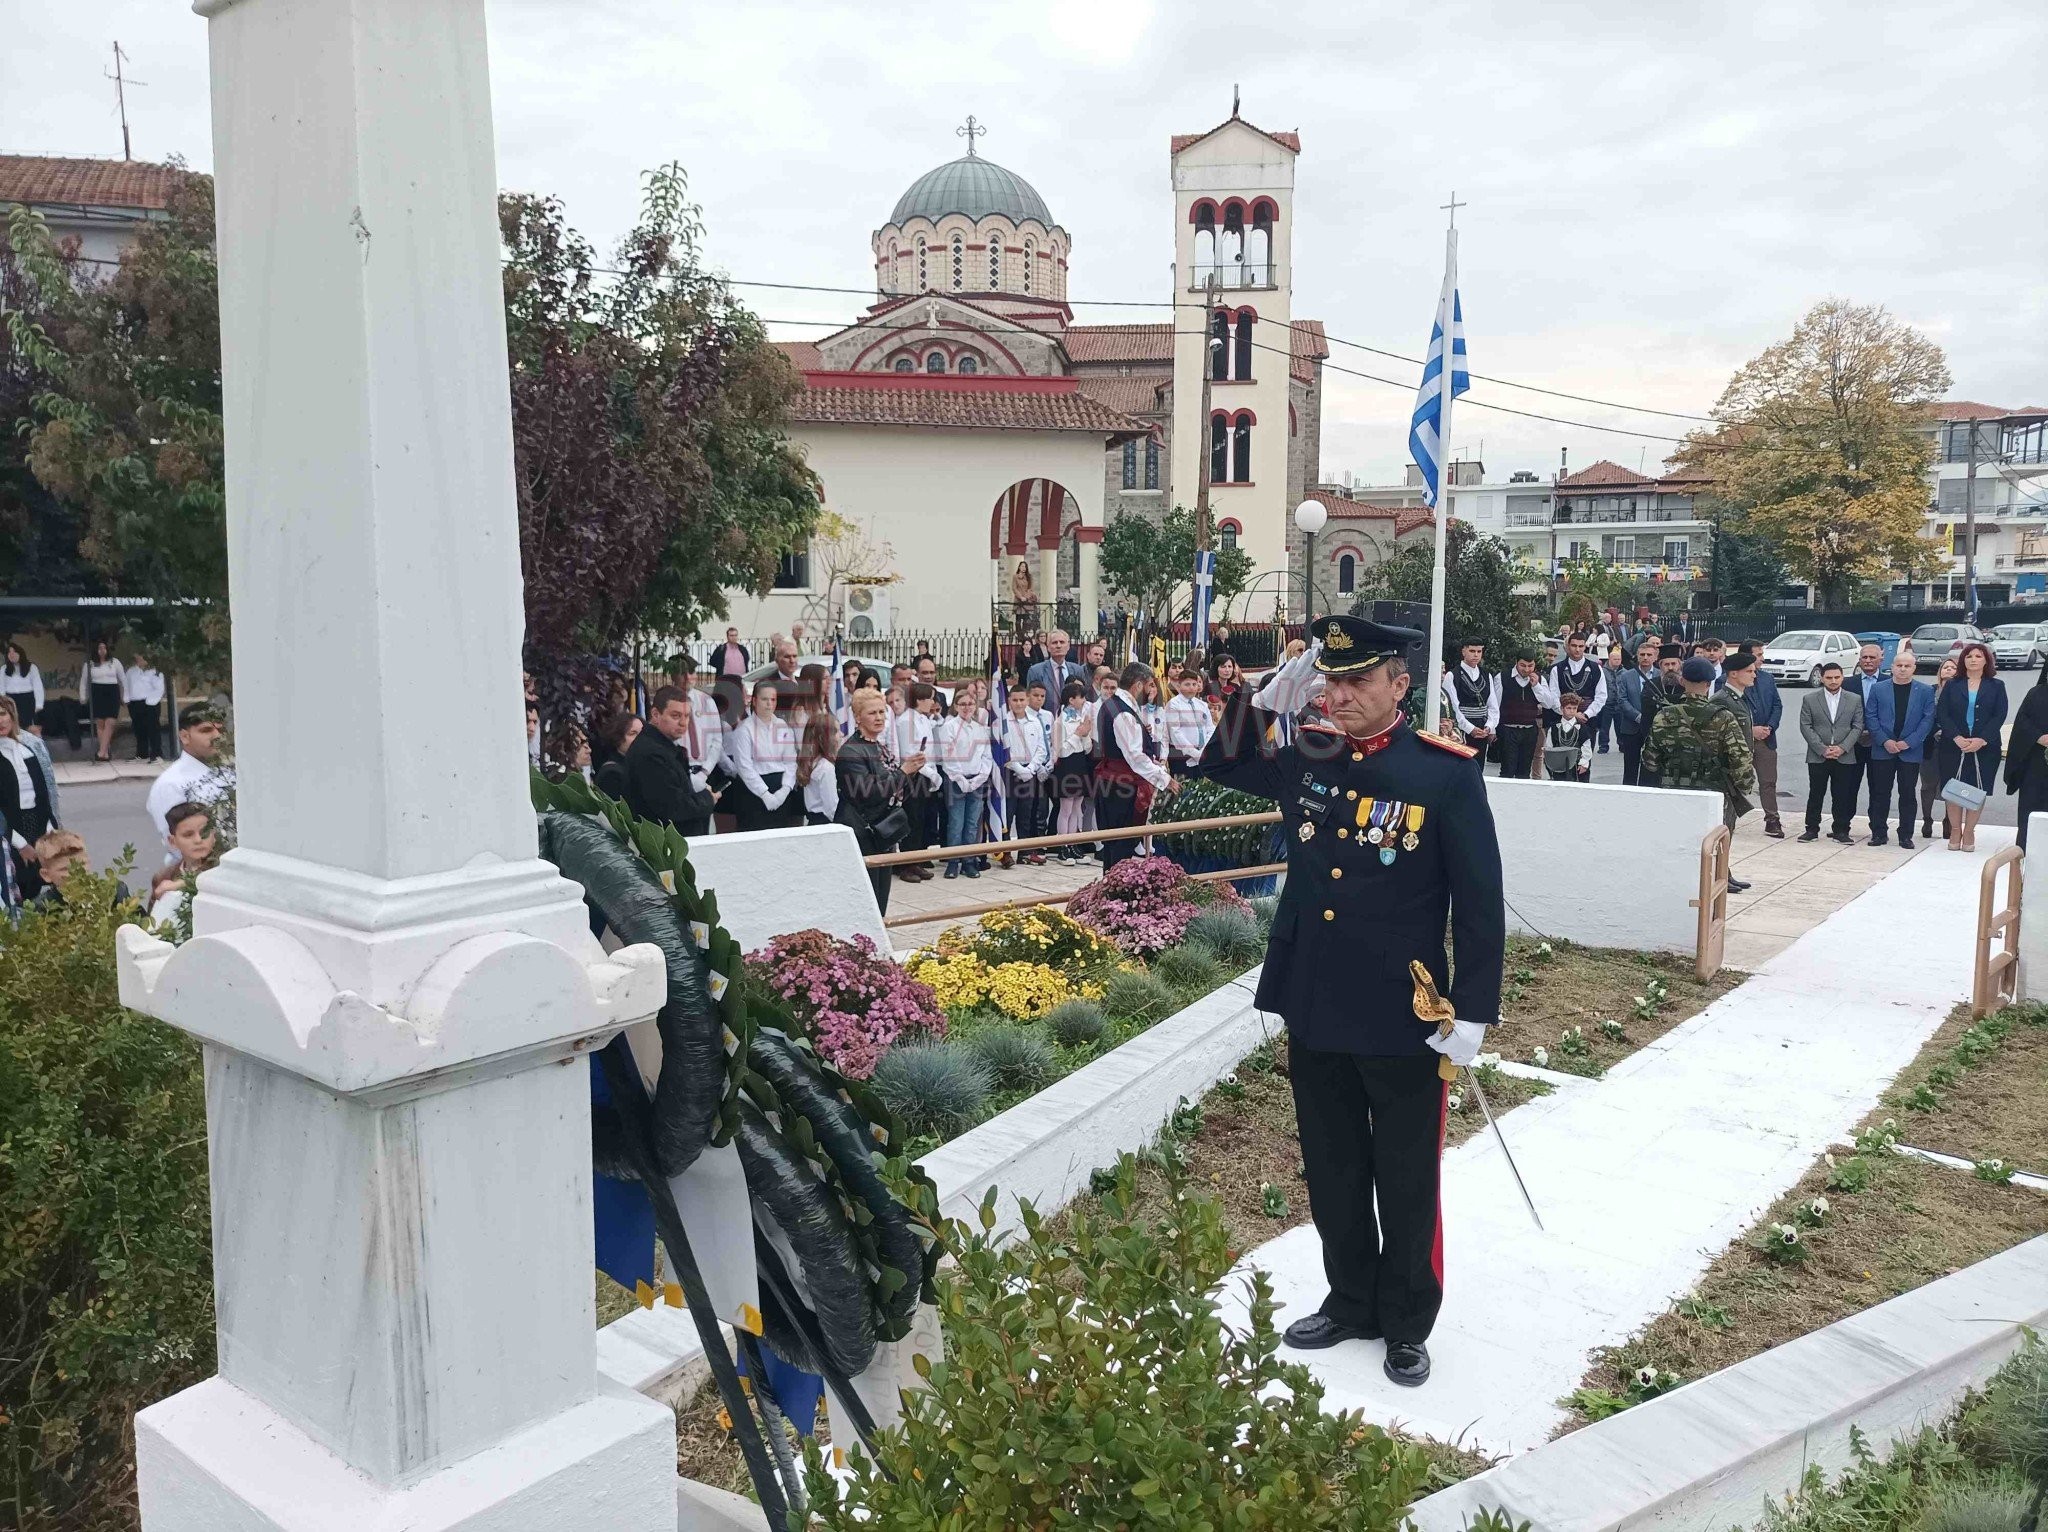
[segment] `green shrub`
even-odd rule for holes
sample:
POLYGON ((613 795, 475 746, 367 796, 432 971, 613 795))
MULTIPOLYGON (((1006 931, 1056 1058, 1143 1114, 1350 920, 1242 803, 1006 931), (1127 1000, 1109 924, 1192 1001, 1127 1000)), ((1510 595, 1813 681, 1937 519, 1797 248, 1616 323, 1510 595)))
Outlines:
POLYGON ((1980 1455, 2006 1466, 2036 1486, 2048 1485, 2048 1347, 2030 1341, 2001 1367, 1974 1408, 1968 1412, 1959 1436, 1980 1455))
POLYGON ((907 1394, 901 1423, 881 1433, 873 1459, 856 1451, 845 1483, 830 1475, 814 1442, 806 1444, 806 1482, 817 1524, 828 1532, 929 1532, 933 1528, 1254 1528, 1394 1532, 1429 1475, 1428 1456, 1351 1413, 1322 1413, 1323 1388, 1306 1368, 1280 1360, 1270 1281, 1253 1274, 1247 1327, 1224 1325, 1218 1291, 1233 1257, 1220 1206, 1169 1172, 1170 1193, 1155 1220, 1132 1218, 1136 1167, 1127 1156, 1098 1214, 1081 1205, 1057 1234, 1026 1204, 1021 1236, 994 1239, 996 1192, 983 1204, 979 1234, 952 1223, 943 1238, 956 1264, 941 1280, 946 1342, 943 1356, 915 1364, 930 1386, 907 1394))
POLYGON ((80 874, 67 883, 66 904, 30 912, 17 926, 0 919, 0 1312, 5 1315, 0 1360, 0 1510, 9 1525, 103 1527, 133 1525, 132 1413, 214 1371, 214 1348, 205 1104, 198 1045, 175 1030, 120 1007, 114 959, 114 931, 141 918, 136 906, 115 902, 115 877, 80 874))
POLYGON ((968 1045, 968 1051, 989 1077, 992 1088, 1001 1091, 1035 1091, 1051 1080, 1058 1068, 1051 1046, 1042 1035, 1028 1028, 1008 1025, 989 1028, 975 1036, 968 1045))
POLYGON ((1249 901, 1252 911, 1262 927, 1270 928, 1277 912, 1279 901, 1279 895, 1261 895, 1253 898, 1249 901))
POLYGON ((1085 1046, 1100 1039, 1108 1026, 1102 1007, 1089 1000, 1072 1000, 1057 1006, 1044 1017, 1044 1024, 1051 1035, 1061 1046, 1070 1048, 1085 1046))
POLYGON ((1250 910, 1219 906, 1203 911, 1190 920, 1183 941, 1206 948, 1227 971, 1239 972, 1261 962, 1265 949, 1265 934, 1257 917, 1250 910))
POLYGON ((941 1041, 917 1041, 895 1044, 881 1058, 869 1083, 912 1135, 952 1136, 975 1124, 984 1109, 992 1078, 978 1059, 957 1044, 941 1041))
POLYGON ((1185 995, 1205 994, 1224 979, 1223 968, 1207 948, 1193 944, 1184 944, 1161 951, 1151 961, 1151 971, 1155 977, 1185 995))
POLYGON ((2019 1532, 2025 1525, 2033 1494, 2022 1487, 2007 1485, 1957 1485, 1937 1490, 1919 1526, 1919 1532, 2019 1532))
POLYGON ((1128 971, 1113 974, 1104 985, 1103 1007, 1109 1015, 1128 1022, 1151 1023, 1171 1014, 1179 1004, 1172 988, 1151 972, 1128 971))

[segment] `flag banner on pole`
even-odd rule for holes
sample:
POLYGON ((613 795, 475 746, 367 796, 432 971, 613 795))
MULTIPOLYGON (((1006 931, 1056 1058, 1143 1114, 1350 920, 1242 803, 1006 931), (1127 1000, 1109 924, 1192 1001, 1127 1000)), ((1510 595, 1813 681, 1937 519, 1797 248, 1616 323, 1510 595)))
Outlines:
POLYGON ((997 638, 992 634, 988 661, 990 716, 990 745, 993 764, 985 804, 986 840, 997 841, 1007 837, 1006 768, 1009 758, 1003 735, 1003 721, 1008 715, 1008 687, 997 638))
POLYGON ((848 697, 845 690, 843 674, 844 662, 840 637, 835 633, 830 654, 831 670, 831 694, 834 717, 838 720, 842 737, 851 734, 851 725, 847 712, 848 697))
POLYGON ((1467 392, 1470 386, 1462 310, 1453 270, 1447 270, 1445 287, 1427 351, 1424 371, 1411 424, 1408 449, 1423 478, 1425 503, 1433 507, 1439 502, 1440 472, 1447 448, 1443 440, 1443 418, 1441 376, 1444 363, 1444 339, 1447 327, 1451 337, 1451 398, 1467 392))
POLYGON ((1135 618, 1130 625, 1127 646, 1126 663, 1136 663, 1141 660, 1140 647, 1140 634, 1144 627, 1146 619, 1146 608, 1141 604, 1137 610, 1135 618))
POLYGON ((1194 600, 1191 630, 1191 646, 1206 650, 1209 642, 1209 628, 1216 562, 1216 552, 1212 549, 1197 550, 1194 580, 1194 600))

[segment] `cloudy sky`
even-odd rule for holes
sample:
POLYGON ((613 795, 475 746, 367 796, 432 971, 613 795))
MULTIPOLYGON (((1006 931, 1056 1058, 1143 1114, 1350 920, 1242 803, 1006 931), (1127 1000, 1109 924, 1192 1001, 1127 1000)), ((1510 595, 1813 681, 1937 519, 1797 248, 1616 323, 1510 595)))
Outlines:
MULTIPOLYGON (((1165 300, 1171 247, 1167 136, 1214 126, 1240 86, 1247 119, 1299 133, 1295 315, 1323 318, 1332 335, 1413 356, 1424 342, 1442 270, 1442 212, 1452 187, 1460 200, 1462 283, 1474 369, 1492 376, 1663 411, 1704 412, 1734 369, 1826 296, 1885 304, 1946 348, 1959 396, 2012 407, 2048 402, 2048 123, 2038 89, 2048 50, 2048 7, 2034 0, 1941 4, 1832 0, 1631 3, 1254 6, 1239 0, 1043 0, 1025 7, 850 3, 700 6, 639 0, 490 0, 500 178, 508 188, 556 193, 601 248, 631 222, 640 170, 671 159, 684 164, 706 214, 712 258, 737 279, 857 287, 873 281, 867 238, 911 179, 962 150, 954 129, 971 111, 990 127, 981 152, 1032 181, 1073 236, 1073 298, 1165 300)), ((204 26, 180 0, 19 6, 0 65, 0 152, 118 155, 108 50, 118 37, 142 86, 129 94, 137 155, 209 164, 204 26)), ((1568 419, 1570 426, 1461 406, 1454 434, 1459 456, 1483 454, 1491 475, 1605 458, 1655 466, 1686 421, 1552 398, 1486 381, 1469 398, 1568 419)), ((1414 369, 1339 346, 1332 362, 1403 381, 1399 388, 1329 373, 1323 471, 1383 483, 1400 477, 1414 369)), ((854 297, 744 288, 760 313, 783 322, 846 318, 854 297)), ((1087 304, 1083 320, 1158 316, 1087 304)))

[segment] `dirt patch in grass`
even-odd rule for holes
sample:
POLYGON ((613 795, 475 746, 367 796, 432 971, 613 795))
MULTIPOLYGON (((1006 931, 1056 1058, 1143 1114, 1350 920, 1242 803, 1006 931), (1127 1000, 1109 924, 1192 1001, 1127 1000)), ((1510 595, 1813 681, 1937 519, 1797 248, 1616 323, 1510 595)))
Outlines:
POLYGON ((1692 960, 1674 955, 1589 947, 1565 941, 1513 936, 1508 940, 1501 1023, 1490 1031, 1487 1047, 1509 1059, 1530 1063, 1536 1047, 1547 1050, 1549 1068, 1594 1076, 1692 1016, 1748 976, 1725 967, 1704 985, 1696 980, 1692 960), (1651 979, 1663 981, 1665 1000, 1648 1017, 1637 1015, 1637 997, 1648 998, 1651 979), (1584 1052, 1566 1054, 1560 1040, 1571 1026, 1582 1030, 1584 1052), (1619 1037, 1601 1029, 1602 1021, 1620 1023, 1619 1037))
POLYGON ((1973 1022, 1967 1006, 1959 1005, 1914 1063, 1901 1074, 1878 1117, 1894 1118, 1900 1142, 1976 1161, 1999 1157, 2008 1167, 2048 1174, 2048 1023, 2048 1014, 2020 1007, 2000 1014, 2014 1022, 1990 1052, 1972 1060, 1989 1034, 1973 1022), (1923 1110, 1931 1098, 1939 1106, 1923 1110))
POLYGON ((2048 1232, 2048 1194, 1984 1181, 1970 1172, 1900 1157, 1875 1141, 1890 1122, 1901 1140, 1978 1159, 2000 1157, 2013 1164, 2020 1145, 2048 1142, 2048 1101, 2037 1087, 2048 1055, 2048 1027, 2015 1019, 1997 1047, 1960 1072, 1933 1110, 1912 1112, 1898 1104, 1948 1060, 1972 1025, 1964 1008, 1948 1020, 1861 1127, 1865 1152, 1838 1150, 1821 1160, 1742 1237, 1719 1256, 1693 1291, 1627 1342, 1598 1355, 1585 1377, 1568 1430, 1643 1397, 1634 1373, 1645 1366, 1687 1381, 1733 1364, 2048 1232), (1776 1260, 1765 1250, 1772 1224, 1803 1224, 1804 1260, 1776 1260), (2007 1073, 2031 1082, 2031 1093, 2006 1088, 2007 1073), (1809 1212, 1815 1198, 1825 1198, 1828 1209, 1814 1226, 1809 1212))

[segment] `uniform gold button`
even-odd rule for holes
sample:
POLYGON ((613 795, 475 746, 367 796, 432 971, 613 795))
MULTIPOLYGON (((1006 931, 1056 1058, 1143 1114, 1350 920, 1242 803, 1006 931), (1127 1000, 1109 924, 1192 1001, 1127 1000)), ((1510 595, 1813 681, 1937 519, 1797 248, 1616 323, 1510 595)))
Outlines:
POLYGON ((1332 868, 1329 875, 1334 879, 1341 879, 1344 871, 1340 868, 1332 868))
POLYGON ((1362 762, 1364 756, 1362 752, 1353 751, 1351 757, 1354 762, 1362 762))
POLYGON ((1340 827, 1337 833, 1340 838, 1349 838, 1349 831, 1348 827, 1340 827))
POLYGON ((1326 921, 1333 921, 1335 918, 1335 911, 1332 909, 1326 909, 1324 912, 1324 917, 1326 921))
POLYGON ((1346 796, 1348 800, 1355 800, 1358 796, 1356 790, 1347 790, 1346 796))

